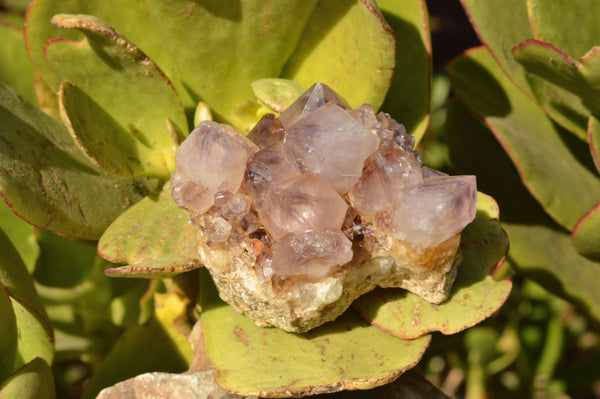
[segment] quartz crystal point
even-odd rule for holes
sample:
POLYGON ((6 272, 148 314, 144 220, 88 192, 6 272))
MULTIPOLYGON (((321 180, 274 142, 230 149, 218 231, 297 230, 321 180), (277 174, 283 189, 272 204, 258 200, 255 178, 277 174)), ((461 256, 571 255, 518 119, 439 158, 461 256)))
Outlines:
POLYGON ((190 213, 191 219, 200 231, 199 254, 214 279, 222 298, 262 326, 276 326, 292 332, 303 332, 334 319, 347 309, 354 299, 378 286, 404 288, 433 303, 440 303, 448 297, 460 259, 459 246, 461 230, 476 216, 476 185, 474 176, 450 176, 422 165, 412 136, 386 113, 375 113, 368 103, 352 111, 346 101, 325 85, 317 83, 279 116, 266 114, 246 138, 228 126, 205 120, 196 128, 176 152, 176 170, 171 179, 173 199, 190 213))

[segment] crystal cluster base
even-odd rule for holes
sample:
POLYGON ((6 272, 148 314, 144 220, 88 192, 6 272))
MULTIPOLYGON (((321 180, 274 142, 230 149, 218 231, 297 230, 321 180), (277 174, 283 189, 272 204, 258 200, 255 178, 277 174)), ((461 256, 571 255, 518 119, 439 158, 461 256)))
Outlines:
POLYGON ((201 123, 176 152, 176 171, 171 178, 173 197, 180 206, 188 210, 201 235, 199 249, 201 258, 213 277, 222 298, 261 326, 275 326, 291 332, 304 332, 336 318, 358 297, 378 286, 404 288, 433 303, 442 303, 449 294, 459 262, 460 231, 475 217, 476 191, 474 176, 450 176, 423 166, 414 148, 414 140, 403 127, 384 113, 375 114, 368 104, 354 110, 326 85, 316 84, 278 117, 266 115, 246 138, 228 126, 210 122, 201 123))

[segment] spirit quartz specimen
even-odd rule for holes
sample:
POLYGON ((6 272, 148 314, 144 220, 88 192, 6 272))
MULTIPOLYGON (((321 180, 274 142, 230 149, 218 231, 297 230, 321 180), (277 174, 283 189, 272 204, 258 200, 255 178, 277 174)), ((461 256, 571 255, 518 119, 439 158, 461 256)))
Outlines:
POLYGON ((200 230, 199 255, 212 275, 223 299, 262 326, 276 326, 288 331, 303 332, 336 318, 359 296, 378 286, 404 288, 433 303, 440 303, 448 297, 458 267, 460 232, 476 215, 476 184, 474 176, 453 176, 422 166, 411 135, 386 113, 375 114, 368 103, 354 110, 328 86, 317 83, 278 117, 267 113, 246 138, 229 126, 206 120, 197 126, 176 152, 176 171, 171 177, 173 199, 187 211, 200 230))

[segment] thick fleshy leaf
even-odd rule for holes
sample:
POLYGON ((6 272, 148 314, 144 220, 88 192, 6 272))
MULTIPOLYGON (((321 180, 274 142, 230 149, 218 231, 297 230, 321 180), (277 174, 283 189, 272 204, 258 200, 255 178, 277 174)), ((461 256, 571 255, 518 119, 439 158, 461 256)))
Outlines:
POLYGON ((47 63, 56 76, 74 84, 62 83, 59 96, 62 114, 78 143, 86 154, 103 168, 125 176, 153 176, 167 178, 174 169, 174 153, 177 143, 168 135, 166 120, 170 119, 181 130, 187 132, 187 123, 183 107, 173 87, 161 70, 140 50, 107 23, 93 16, 60 14, 53 17, 52 22, 56 26, 80 30, 87 37, 79 42, 57 39, 49 41, 45 49, 47 63))
POLYGON ((40 357, 51 365, 54 354, 54 338, 52 327, 41 302, 34 287, 33 281, 21 259, 18 253, 6 235, 0 229, 0 252, 2 256, 0 260, 0 288, 7 293, 10 298, 18 331, 17 353, 14 365, 15 369, 32 360, 36 357, 40 357))
POLYGON ((522 90, 529 92, 529 87, 524 68, 511 57, 511 48, 521 42, 533 36, 530 26, 526 4, 525 0, 490 0, 485 2, 478 0, 460 0, 474 29, 482 43, 488 48, 501 67, 522 90))
POLYGON ((30 273, 32 273, 34 269, 36 261, 40 252, 36 237, 36 232, 34 227, 15 215, 3 201, 0 201, 0 228, 4 231, 15 247, 30 273))
POLYGON ((503 263, 508 249, 508 240, 498 221, 498 207, 491 197, 478 192, 478 211, 476 219, 466 227, 461 236, 461 251, 463 258, 449 298, 439 305, 432 304, 411 293, 398 289, 377 289, 370 293, 361 297, 352 305, 364 318, 388 333, 406 339, 412 339, 432 331, 440 331, 445 334, 454 334, 480 322, 497 311, 508 298, 512 285, 510 281, 496 281, 490 276, 490 272, 503 263))
POLYGON ((527 0, 527 7, 531 23, 531 28, 536 39, 551 43, 564 50, 573 57, 581 57, 592 47, 600 44, 600 32, 597 25, 600 12, 600 3, 594 0, 578 0, 576 4, 565 2, 557 2, 553 0, 527 0))
POLYGON ((505 223, 504 226, 511 239, 511 249, 509 255, 510 262, 515 265, 524 276, 531 278, 550 290, 568 299, 592 316, 597 320, 600 320, 600 292, 597 287, 600 280, 600 263, 590 261, 576 252, 567 233, 542 225, 532 225, 510 224, 505 223))
POLYGON ((520 91, 502 72, 486 48, 476 48, 449 64, 449 72, 456 92, 472 111, 481 117, 490 128, 511 158, 518 170, 525 185, 544 208, 555 220, 570 230, 577 221, 600 197, 600 179, 587 169, 569 150, 565 145, 556 128, 541 107, 520 91), (568 187, 569 189, 555 189, 558 187, 568 187))
POLYGON ((529 74, 528 78, 531 88, 538 101, 548 115, 558 124, 581 139, 587 140, 587 122, 591 112, 583 105, 581 98, 571 92, 561 88, 537 76, 529 74))
POLYGON ((7 291, 6 292, 0 284, 0 335, 2 338, 0 341, 0 382, 14 372, 15 368, 14 366, 17 353, 18 332, 17 327, 17 323, 10 297, 7 291))
POLYGON ((600 172, 600 120, 592 115, 589 120, 588 127, 588 140, 590 147, 591 154, 595 165, 598 171, 600 172))
POLYGON ((97 239, 112 220, 156 187, 157 181, 150 179, 126 179, 107 174, 96 167, 78 150, 66 128, 55 120, 25 102, 11 89, 0 84, 0 137, 0 189, 3 198, 15 213, 32 224, 67 236, 88 239, 97 239))
POLYGON ((166 255, 156 258, 125 266, 106 269, 105 274, 110 277, 144 278, 159 279, 172 277, 175 275, 195 269, 201 266, 201 262, 197 258, 192 258, 184 255, 174 254, 172 255, 166 255))
POLYGON ((409 133, 415 136, 416 144, 420 141, 428 126, 429 122, 430 95, 431 89, 431 45, 430 41, 427 8, 424 0, 378 0, 377 3, 396 35, 396 63, 390 88, 383 104, 382 110, 404 125, 409 133))
POLYGON ((188 360, 191 356, 191 349, 187 341, 183 345, 185 338, 179 332, 175 331, 174 320, 185 311, 185 303, 180 300, 175 303, 170 300, 163 303, 163 299, 157 300, 157 307, 166 305, 162 312, 158 312, 145 325, 133 327, 125 332, 114 345, 86 387, 82 395, 82 399, 95 398, 99 391, 106 387, 143 373, 152 371, 179 372, 185 371, 188 366, 188 360), (178 337, 178 333, 182 338, 178 337))
POLYGON ((241 129, 233 110, 242 102, 253 98, 250 85, 254 80, 279 76, 282 67, 293 51, 317 0, 271 1, 248 0, 233 2, 198 2, 187 0, 147 0, 146 4, 161 38, 178 70, 183 85, 195 101, 203 100, 212 107, 217 118, 224 119, 241 129))
POLYGON ((597 283, 600 279, 600 264, 592 262, 578 254, 571 245, 568 234, 549 217, 521 183, 517 170, 489 128, 467 110, 464 105, 456 100, 451 100, 448 105, 448 114, 445 130, 453 166, 459 173, 476 173, 478 177, 478 187, 489 190, 499 202, 502 212, 503 226, 509 235, 510 243, 509 261, 523 273, 554 293, 573 301, 596 318, 600 318, 600 299, 597 283), (473 152, 470 148, 478 148, 477 153, 473 152))
POLYGON ((56 92, 52 90, 43 78, 40 72, 36 71, 34 76, 33 87, 39 108, 48 115, 62 123, 62 119, 60 115, 58 96, 56 92))
POLYGON ((351 106, 355 108, 365 103, 370 103, 376 111, 381 105, 389 88, 395 63, 395 35, 372 0, 342 0, 340 1, 322 1, 317 4, 305 29, 294 53, 283 68, 282 77, 294 80, 308 88, 316 82, 325 83, 346 99, 351 106))
MULTIPOLYGON (((157 273, 164 273, 163 262, 167 259, 174 261, 179 259, 181 267, 193 262, 198 264, 197 241, 197 228, 190 223, 188 212, 179 208, 170 196, 170 184, 166 184, 161 193, 156 197, 147 197, 132 207, 111 224, 101 238, 98 244, 98 252, 104 258, 113 262, 122 262, 132 264, 124 274, 146 271, 151 271, 152 266, 140 267, 135 265, 143 263, 153 265, 158 266, 157 273)), ((120 275, 117 269, 109 269, 108 275, 120 275)))
POLYGON ((0 64, 0 81, 10 86, 22 96, 31 102, 35 102, 35 96, 33 90, 33 80, 34 72, 32 64, 27 55, 23 33, 15 27, 5 24, 0 19, 0 37, 3 37, 0 41, 0 60, 4 60, 0 64))
POLYGON ((260 102, 271 109, 277 112, 281 112, 287 108, 299 97, 303 94, 306 88, 298 83, 288 79, 270 78, 262 79, 252 82, 251 86, 255 95, 260 102))
POLYGON ((600 62, 600 47, 594 47, 583 57, 578 61, 569 56, 565 51, 549 43, 536 40, 526 40, 513 48, 512 52, 516 60, 524 66, 526 70, 580 96, 584 104, 596 115, 600 115, 600 76, 599 72, 600 62))
POLYGON ((401 340, 365 323, 351 309, 336 320, 304 334, 292 334, 279 329, 258 327, 249 319, 221 301, 207 272, 202 269, 201 284, 201 300, 202 310, 201 319, 207 355, 216 373, 217 383, 227 391, 243 395, 277 397, 299 396, 340 391, 344 389, 368 389, 391 382, 403 372, 417 364, 430 341, 430 335, 411 341, 401 340))
POLYGON ((600 262, 600 201, 595 206, 590 209, 577 223, 573 229, 572 234, 572 242, 577 251, 582 255, 594 261, 600 262))
POLYGON ((0 386, 0 398, 38 399, 55 399, 55 389, 52 371, 46 361, 40 358, 36 358, 16 371, 14 375, 2 382, 0 386))
MULTIPOLYGON (((103 0, 63 0, 59 1, 49 0, 34 0, 29 6, 26 16, 25 35, 27 44, 27 48, 36 70, 40 71, 43 78, 56 94, 61 80, 48 68, 44 56, 44 51, 47 41, 53 38, 61 37, 73 40, 80 40, 84 37, 79 31, 61 29, 52 25, 50 21, 53 16, 61 13, 93 15, 107 22, 126 37, 159 65, 164 72, 171 77, 175 75, 173 63, 157 35, 144 2, 137 0, 125 0, 120 2, 118 7, 103 0)), ((183 99, 186 93, 182 86, 177 87, 183 99)), ((190 107, 195 105, 188 99, 186 106, 190 107)))

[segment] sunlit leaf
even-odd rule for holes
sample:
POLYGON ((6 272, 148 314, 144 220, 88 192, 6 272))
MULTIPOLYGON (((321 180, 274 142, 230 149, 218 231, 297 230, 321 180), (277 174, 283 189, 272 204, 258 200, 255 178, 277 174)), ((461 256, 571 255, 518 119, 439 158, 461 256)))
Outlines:
POLYGON ((432 331, 440 331, 445 334, 452 334, 477 324, 497 311, 507 299, 512 286, 511 281, 496 281, 490 276, 490 272, 503 263, 508 249, 508 240, 498 221, 498 206, 491 197, 478 193, 478 213, 476 219, 466 227, 462 234, 460 247, 463 259, 458 268, 458 273, 449 298, 437 306, 432 304, 413 294, 400 289, 377 289, 370 293, 361 297, 352 305, 364 318, 388 333, 407 339, 415 338, 432 331))
POLYGON ((0 201, 0 227, 7 235, 19 253, 29 272, 33 272, 38 255, 40 250, 37 242, 35 228, 14 214, 4 202, 0 201))
POLYGON ((252 82, 251 86, 254 94, 260 102, 276 112, 281 112, 291 105, 299 96, 303 94, 306 89, 305 87, 291 80, 274 78, 268 78, 266 79, 262 79, 252 82))
POLYGON ((220 300, 207 272, 203 271, 201 282, 202 323, 207 355, 215 371, 218 384, 229 392, 253 396, 285 397, 334 392, 344 389, 368 389, 390 382, 419 361, 430 340, 429 336, 407 341, 391 336, 373 326, 369 326, 350 310, 335 321, 303 334, 293 334, 274 328, 262 328, 220 300))
POLYGON ((0 188, 3 198, 16 213, 31 224, 71 237, 78 237, 86 239, 97 239, 110 222, 130 206, 156 187, 156 181, 147 179, 126 179, 107 174, 92 164, 78 149, 64 126, 21 99, 9 88, 0 84, 0 133, 0 188))
POLYGON ((382 11, 385 18, 392 28, 396 36, 396 63, 393 76, 388 94, 381 109, 389 114, 405 126, 408 132, 414 135, 418 144, 429 124, 429 118, 431 83, 431 45, 430 41, 427 8, 424 0, 380 0, 376 2, 382 11))
POLYGON ((375 110, 380 108, 389 87, 395 62, 395 35, 372 0, 342 0, 340 1, 320 1, 314 9, 295 51, 284 67, 281 77, 296 81, 306 87, 311 87, 316 81, 327 84, 348 101, 351 106, 355 108, 365 103, 371 104, 375 110))
POLYGON ((55 399, 55 393, 54 380, 52 371, 46 362, 40 358, 35 358, 17 371, 14 375, 2 382, 0 386, 0 398, 38 399, 55 399))
POLYGON ((594 261, 600 262, 600 202, 599 202, 581 217, 573 229, 572 234, 572 242, 577 251, 582 255, 594 261))

